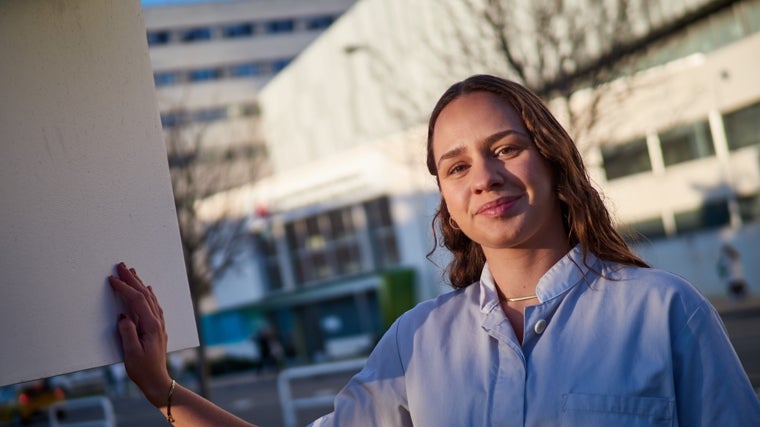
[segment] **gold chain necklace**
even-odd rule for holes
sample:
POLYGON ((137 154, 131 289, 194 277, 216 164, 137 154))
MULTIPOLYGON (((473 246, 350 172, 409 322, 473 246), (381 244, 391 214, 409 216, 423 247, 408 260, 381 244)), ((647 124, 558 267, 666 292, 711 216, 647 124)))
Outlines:
POLYGON ((537 297, 537 295, 528 295, 530 296, 514 297, 515 298, 504 297, 504 299, 508 302, 516 302, 529 300, 538 298, 537 297))
POLYGON ((497 293, 499 300, 503 302, 503 301, 510 302, 516 302, 525 301, 538 298, 536 294, 526 296, 516 297, 507 297, 500 291, 502 290, 498 290, 497 293))

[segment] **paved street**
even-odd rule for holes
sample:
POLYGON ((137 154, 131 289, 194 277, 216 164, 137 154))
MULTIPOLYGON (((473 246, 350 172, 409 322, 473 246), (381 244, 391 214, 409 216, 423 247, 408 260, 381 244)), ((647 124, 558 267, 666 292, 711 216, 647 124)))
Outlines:
POLYGON ((713 300, 712 302, 720 312, 732 343, 755 389, 760 391, 760 296, 754 296, 750 299, 739 303, 725 299, 713 300))
MULTIPOLYGON (((275 374, 265 374, 261 376, 246 373, 212 380, 212 399, 219 405, 242 418, 263 427, 283 427, 283 418, 277 391, 277 383, 275 374)), ((112 399, 119 427, 166 427, 166 422, 162 416, 140 396, 112 399)), ((351 375, 343 374, 303 381, 293 382, 293 392, 295 396, 334 395, 346 382, 351 375)), ((331 409, 327 407, 323 409, 304 410, 298 413, 298 425, 303 425, 331 409)))
MULTIPOLYGON (((277 379, 274 373, 259 375, 251 373, 245 373, 212 379, 212 398, 215 403, 244 419, 263 427, 283 427, 283 419, 277 391, 277 379)), ((165 427, 167 423, 163 416, 142 397, 135 388, 131 388, 124 396, 111 398, 114 408, 118 427, 165 427)), ((327 377, 321 377, 292 382, 293 393, 295 397, 322 395, 334 395, 348 380, 352 374, 338 374, 327 377)), ((304 410, 297 413, 298 425, 302 426, 329 411, 329 406, 321 409, 304 410)), ((30 426, 35 427, 48 426, 47 422, 39 421, 30 426)), ((194 384, 188 384, 192 389, 194 384)))
MULTIPOLYGON (((244 419, 264 427, 283 427, 283 418, 277 392, 277 382, 275 374, 267 373, 259 376, 251 372, 212 379, 212 398, 214 402, 244 419)), ((731 339, 756 390, 760 390, 760 304, 736 304, 729 301, 718 301, 714 304, 719 308, 731 339)), ((162 415, 145 401, 146 400, 134 388, 125 396, 112 398, 119 427, 163 427, 167 425, 162 415)), ((297 381, 292 384, 294 396, 334 395, 346 382, 352 374, 342 374, 297 381)), ((327 407, 318 409, 305 410, 298 413, 298 425, 303 426, 320 415, 325 413, 331 409, 327 407)), ((41 427, 48 424, 40 422, 33 425, 41 427)), ((191 383, 186 385, 193 387, 191 383)))

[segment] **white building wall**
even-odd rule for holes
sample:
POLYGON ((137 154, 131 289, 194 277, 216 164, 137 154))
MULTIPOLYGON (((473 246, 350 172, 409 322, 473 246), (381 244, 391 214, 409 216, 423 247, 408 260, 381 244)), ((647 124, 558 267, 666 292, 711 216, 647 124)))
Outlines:
MULTIPOLYGON (((263 68, 259 75, 236 77, 226 75, 221 78, 198 82, 179 79, 176 83, 157 86, 156 91, 160 111, 165 115, 175 111, 200 111, 214 109, 225 109, 227 117, 223 119, 197 123, 183 127, 164 127, 165 140, 192 146, 198 142, 203 149, 254 146, 263 144, 257 114, 243 114, 243 110, 256 105, 258 93, 277 71, 270 66, 275 62, 295 57, 323 32, 322 28, 308 28, 307 21, 313 18, 339 16, 353 5, 356 0, 242 0, 240 1, 146 7, 142 10, 148 34, 168 33, 168 42, 149 45, 149 54, 154 73, 177 72, 180 76, 197 69, 259 63, 263 68), (222 37, 223 26, 252 22, 254 30, 252 35, 233 38, 222 37), (185 30, 211 28, 211 39, 183 43, 179 38, 185 30), (267 24, 279 20, 294 20, 293 31, 267 32, 267 24)), ((214 284, 214 297, 203 300, 204 311, 236 305, 261 298, 266 288, 260 277, 258 265, 250 252, 241 256, 245 261, 238 263, 214 284)), ((201 218, 211 218, 220 214, 242 216, 249 215, 256 206, 246 205, 246 210, 230 210, 227 199, 221 195, 213 213, 201 218)), ((247 166, 254 170, 250 175, 263 176, 269 173, 270 168, 266 160, 256 157, 247 166)), ((229 174, 241 173, 238 168, 229 174)))
MULTIPOLYGON (((276 174, 273 180, 299 177, 318 163, 341 169, 347 153, 379 148, 395 134, 406 141, 396 146, 418 151, 401 162, 420 176, 424 175, 424 123, 437 97, 450 84, 478 71, 507 75, 489 44, 474 31, 463 36, 453 30, 454 24, 467 30, 476 26, 468 15, 448 1, 419 0, 412 4, 399 0, 362 0, 261 92, 263 123, 276 174), (461 42, 462 36, 481 59, 462 62, 461 42)), ((652 135, 671 126, 707 118, 760 99, 760 86, 756 82, 760 36, 756 35, 709 54, 700 54, 646 71, 603 88, 607 93, 602 99, 604 116, 582 143, 592 175, 607 198, 617 220, 625 223, 695 207, 729 180, 736 187, 756 191, 759 180, 757 147, 691 162, 607 182, 599 160, 598 145, 622 142, 634 137, 652 135)), ((399 235, 405 263, 425 263, 423 285, 436 287, 441 273, 423 259, 432 242, 428 221, 438 201, 435 186, 429 182, 423 187, 386 185, 394 201, 394 213, 405 220, 413 206, 418 220, 401 223, 399 235), (420 245, 414 236, 421 236, 429 242, 420 245), (419 203, 409 201, 419 196, 419 203)), ((694 280, 710 292, 717 290, 715 272, 703 261, 715 254, 727 234, 739 235, 729 229, 692 238, 704 249, 675 252, 693 244, 668 242, 662 246, 640 246, 643 255, 691 278, 690 264, 701 263, 694 276, 712 280, 694 280)), ((691 11, 707 1, 659 2, 647 11, 651 23, 691 11)), ((267 187, 275 199, 296 195, 277 187, 267 187)), ((571 100, 578 112, 585 108, 582 92, 571 100)), ((752 269, 747 276, 760 290, 760 276, 752 269)), ((758 246, 738 240, 736 244, 757 254, 758 246)), ((645 31, 650 24, 639 16, 638 31, 645 31)), ((640 15, 644 14, 641 2, 633 4, 640 15)), ((393 182, 393 176, 386 174, 380 178, 393 182)), ((345 196, 359 198, 356 192, 345 196)))
MULTIPOLYGON (((438 96, 452 83, 475 73, 492 73, 511 76, 492 36, 478 20, 483 1, 464 2, 457 0, 361 0, 262 91, 264 131, 273 143, 270 148, 274 168, 278 171, 296 167, 349 146, 371 142, 424 122, 438 96), (475 9, 468 9, 467 4, 473 4, 475 9)), ((642 34, 653 25, 691 11, 710 0, 654 1, 639 0, 630 2, 628 15, 634 34, 642 34)), ((605 41, 605 28, 598 15, 572 12, 571 16, 587 19, 599 40, 586 48, 592 55, 605 41)), ((518 27, 529 66, 536 67, 532 53, 536 33, 547 28, 518 27)), ((516 18, 530 13, 531 1, 517 1, 515 9, 508 12, 516 18)), ((582 11, 591 1, 579 0, 576 5, 582 11)), ((605 7, 612 15, 616 2, 607 2, 605 7)), ((559 35, 562 31, 561 24, 550 29, 559 35)))
POLYGON ((742 256, 743 271, 750 287, 750 292, 756 294, 760 291, 760 263, 756 262, 760 237, 760 224, 754 223, 743 227, 739 230, 727 228, 682 236, 660 241, 655 244, 640 244, 635 247, 638 253, 651 263, 655 267, 664 269, 679 274, 695 285, 705 294, 712 297, 718 297, 726 295, 726 286, 723 279, 718 276, 718 262, 722 243, 730 243, 742 256))
MULTIPOLYGON (((612 144, 658 132, 678 125, 700 120, 708 120, 711 114, 721 114, 760 100, 760 86, 755 77, 760 67, 760 32, 732 45, 707 55, 698 54, 672 64, 647 71, 636 78, 627 80, 604 94, 610 101, 600 119, 600 125, 593 131, 598 140, 590 140, 591 144, 612 144)), ((746 193, 756 192, 760 187, 760 172, 757 146, 666 167, 667 171, 643 173, 616 179, 610 183, 603 179, 599 182, 611 203, 620 222, 627 223, 697 207, 706 199, 725 196, 728 191, 737 190, 746 193)))

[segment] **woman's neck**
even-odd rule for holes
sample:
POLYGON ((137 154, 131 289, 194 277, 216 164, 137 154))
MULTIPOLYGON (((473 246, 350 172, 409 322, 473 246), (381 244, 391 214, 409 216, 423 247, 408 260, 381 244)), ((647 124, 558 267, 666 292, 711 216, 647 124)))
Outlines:
POLYGON ((569 243, 565 243, 554 247, 521 249, 512 248, 506 249, 490 249, 484 248, 484 254, 488 263, 489 269, 502 296, 506 298, 515 298, 535 295, 537 285, 542 276, 558 261, 568 253, 571 248, 569 243))

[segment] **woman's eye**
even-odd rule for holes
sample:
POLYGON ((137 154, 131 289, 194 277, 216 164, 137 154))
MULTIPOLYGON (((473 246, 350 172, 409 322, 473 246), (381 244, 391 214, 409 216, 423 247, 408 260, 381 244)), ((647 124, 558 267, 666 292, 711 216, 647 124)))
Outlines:
POLYGON ((456 175, 465 171, 466 169, 466 165, 462 164, 458 164, 450 168, 448 172, 449 175, 456 175))
POLYGON ((516 154, 519 150, 518 147, 512 146, 504 146, 495 150, 495 155, 498 157, 512 156, 516 154))

